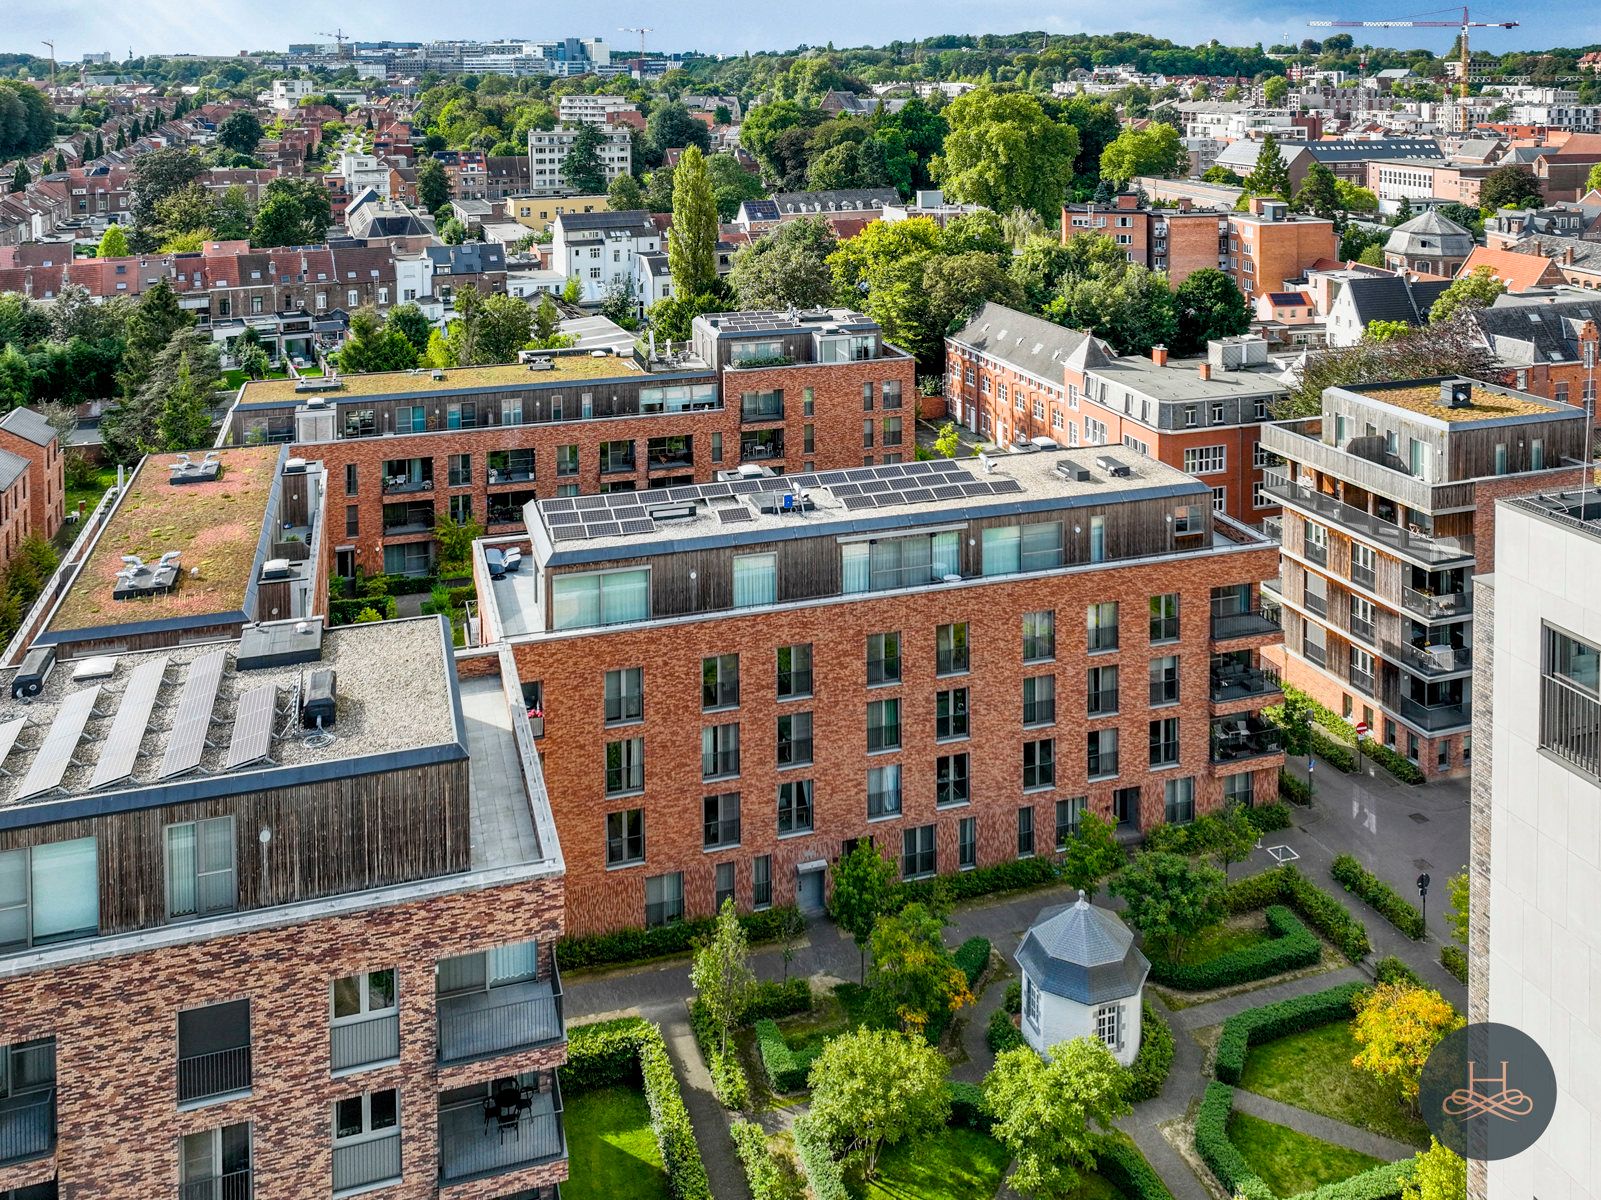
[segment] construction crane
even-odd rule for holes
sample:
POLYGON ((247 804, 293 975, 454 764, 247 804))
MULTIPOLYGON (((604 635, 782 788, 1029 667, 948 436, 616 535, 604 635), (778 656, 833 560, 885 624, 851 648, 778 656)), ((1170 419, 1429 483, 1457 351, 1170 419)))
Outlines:
POLYGON ((638 34, 640 43, 638 65, 640 79, 644 80, 644 62, 646 39, 646 35, 654 30, 649 27, 619 27, 619 32, 638 34))
POLYGON ((342 27, 336 27, 336 31, 318 31, 317 36, 331 37, 335 40, 337 57, 345 58, 345 43, 350 36, 343 33, 342 27))
POLYGON ((56 85, 57 68, 55 42, 48 40, 41 40, 41 43, 50 49, 51 73, 51 85, 53 89, 56 85))
MULTIPOLYGON (((1474 21, 1470 19, 1469 9, 1465 6, 1460 9, 1461 20, 1426 20, 1412 19, 1390 20, 1316 20, 1308 22, 1309 27, 1332 28, 1458 28, 1460 36, 1460 67, 1459 98, 1465 101, 1468 95, 1469 67, 1469 28, 1512 28, 1520 26, 1518 21, 1474 21)), ((1439 9, 1432 12, 1449 12, 1455 9, 1439 9)))

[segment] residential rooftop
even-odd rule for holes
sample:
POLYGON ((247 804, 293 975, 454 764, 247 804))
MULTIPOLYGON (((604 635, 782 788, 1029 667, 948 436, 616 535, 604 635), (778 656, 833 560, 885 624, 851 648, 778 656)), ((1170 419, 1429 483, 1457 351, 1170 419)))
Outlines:
POLYGON ((715 338, 742 338, 771 333, 810 332, 825 334, 849 332, 878 332, 879 326, 873 319, 859 312, 846 308, 819 308, 806 310, 755 310, 705 314, 696 318, 697 325, 703 322, 715 338))
POLYGON ((1218 367, 1205 357, 1170 359, 1162 365, 1145 356, 1117 357, 1093 369, 1094 377, 1123 385, 1138 394, 1160 402, 1199 402, 1236 396, 1281 395, 1287 391, 1281 366, 1272 361, 1225 368, 1218 367), (1202 366, 1209 367, 1209 373, 1202 375, 1202 366))
POLYGON ((1376 402, 1404 409, 1419 415, 1450 424, 1460 424, 1504 420, 1510 418, 1571 416, 1580 411, 1569 405, 1471 380, 1356 385, 1342 389, 1376 402), (1449 405, 1442 394, 1442 382, 1466 385, 1467 404, 1449 405))
POLYGON ((301 380, 266 380, 246 382, 241 395, 241 403, 300 403, 317 396, 339 401, 357 397, 400 396, 410 394, 439 395, 564 381, 603 378, 643 373, 632 357, 609 354, 564 354, 554 353, 540 355, 552 365, 537 370, 524 363, 439 369, 420 368, 408 371, 378 372, 336 376, 328 381, 316 380, 313 387, 302 390, 301 380))

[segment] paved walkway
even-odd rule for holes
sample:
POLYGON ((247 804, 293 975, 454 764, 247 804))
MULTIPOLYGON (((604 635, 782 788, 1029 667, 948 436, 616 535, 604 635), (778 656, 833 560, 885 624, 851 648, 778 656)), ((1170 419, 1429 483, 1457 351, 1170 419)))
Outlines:
POLYGON ((751 1196, 743 1167, 736 1154, 729 1131, 730 1118, 713 1092, 711 1079, 690 1027, 686 1011, 680 1002, 677 1014, 661 1022, 668 1052, 681 1088, 713 1196, 718 1200, 750 1200, 751 1196))
POLYGON ((1236 1088, 1233 1109, 1267 1121, 1286 1126, 1304 1134, 1387 1161, 1413 1157, 1416 1147, 1325 1116, 1248 1091, 1236 1088))

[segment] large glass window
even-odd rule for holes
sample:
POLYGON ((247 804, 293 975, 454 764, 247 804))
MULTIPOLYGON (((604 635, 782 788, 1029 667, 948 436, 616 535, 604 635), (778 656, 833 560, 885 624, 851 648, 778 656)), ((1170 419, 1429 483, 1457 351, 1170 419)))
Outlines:
POLYGON ((967 622, 938 625, 936 632, 936 671, 938 675, 960 674, 969 670, 969 627, 967 622))
POLYGON ((1017 852, 1019 857, 1029 857, 1035 852, 1034 833, 1034 809, 1030 806, 1022 806, 1017 811, 1017 852))
POLYGON ((901 810, 901 768, 897 763, 868 769, 868 818, 898 815, 901 810))
POLYGON ((976 818, 963 818, 958 823, 958 869, 971 869, 977 865, 977 856, 976 818))
POLYGON ((645 815, 642 807, 606 814, 606 866, 627 865, 642 862, 645 856, 645 815))
POLYGON ((740 770, 740 727, 736 722, 702 728, 702 766, 703 778, 710 779, 738 775, 740 770))
POLYGON ((1056 827, 1055 843, 1058 850, 1065 849, 1068 840, 1077 834, 1084 814, 1088 807, 1088 797, 1080 796, 1056 801, 1055 823, 1056 827))
POLYGON ((1062 565, 1062 522, 1040 522, 1026 525, 985 528, 982 532, 981 574, 989 576, 1046 569, 1062 565))
POLYGON ((232 911, 236 903, 235 843, 233 817, 225 816, 200 821, 184 822, 168 826, 166 832, 166 870, 168 918, 180 918, 232 911))
POLYGON ((1157 720, 1149 722, 1149 738, 1150 766, 1154 768, 1176 765, 1179 760, 1179 719, 1175 717, 1157 720))
POLYGON ((884 683, 899 682, 901 678, 900 634, 896 632, 869 635, 867 642, 867 681, 869 685, 884 683))
POLYGON ((1025 790, 1052 787, 1055 781, 1054 762, 1054 738, 1023 742, 1022 752, 1023 786, 1025 790))
POLYGON ((901 741, 900 718, 900 701, 896 698, 869 701, 867 708, 867 747, 869 752, 898 749, 901 741))
POLYGON ((936 695, 936 737, 940 740, 963 738, 969 736, 968 688, 958 688, 938 691, 936 695))
POLYGON ((967 804, 971 798, 969 757, 967 753, 939 756, 936 762, 936 804, 941 807, 967 804))
POLYGON ((622 724, 642 720, 643 712, 642 667, 612 669, 605 674, 604 715, 607 724, 622 724))
POLYGON ((92 837, 50 843, 0 853, 0 950, 12 950, 38 944, 94 935, 99 929, 99 890, 96 840, 92 837))
POLYGON ((684 912, 683 877, 681 872, 646 877, 645 923, 647 927, 657 927, 683 920, 684 912))
POLYGON ((842 591, 848 594, 922 585, 960 574, 960 555, 959 530, 946 530, 930 534, 882 537, 872 541, 855 541, 842 543, 842 591))
POLYGON ((644 738, 632 738, 607 743, 605 756, 606 768, 606 790, 609 795, 642 790, 644 786, 644 738))
POLYGON ((733 603, 735 607, 744 607, 775 604, 777 600, 776 554, 767 553, 735 556, 733 560, 733 603))
POLYGON ((1023 681, 1023 723, 1027 726, 1044 725, 1054 723, 1056 715, 1055 686, 1055 677, 1051 675, 1025 677, 1023 681))
POLYGON ((1168 779, 1165 784, 1165 818, 1168 824, 1186 824, 1194 820, 1194 780, 1192 776, 1176 779, 1168 779))
POLYGON ((1179 639, 1180 634, 1179 623, 1179 596, 1176 592, 1150 597, 1150 640, 1154 643, 1179 639))
POLYGON ((802 643, 778 647, 776 655, 777 695, 780 700, 812 695, 812 643, 802 643))
POLYGON ((737 653, 703 657, 702 704, 704 710, 709 710, 733 707, 739 705, 739 657, 737 653))
POLYGON ((556 575, 552 581, 552 628, 560 630, 643 620, 650 615, 650 573, 647 568, 621 571, 556 575))
POLYGON ((763 909, 772 906, 772 855, 760 855, 752 859, 752 904, 755 909, 763 909))
POLYGON ((787 780, 777 787, 777 831, 781 835, 810 832, 813 827, 813 780, 787 780))
POLYGON ((1548 626, 1544 630, 1544 658, 1540 700, 1540 747, 1593 776, 1601 775, 1601 652, 1594 646, 1548 626))
POLYGON ((1113 777, 1118 774, 1118 730, 1114 729, 1091 730, 1087 735, 1087 774, 1090 779, 1113 777))
POLYGON ((741 840, 740 817, 740 794, 735 792, 703 796, 703 848, 707 849, 737 846, 741 840))
POLYGON ((937 869, 936 842, 936 826, 930 824, 903 830, 903 851, 902 878, 915 878, 934 874, 937 869))
POLYGON ((1180 700, 1179 667, 1179 659, 1177 655, 1160 657, 1149 661, 1149 702, 1154 707, 1175 704, 1180 700))
POLYGON ((1117 713, 1119 705, 1119 689, 1118 666, 1089 667, 1087 674, 1087 711, 1089 716, 1104 716, 1117 713))
POLYGON ((783 768, 809 764, 813 761, 813 715, 811 711, 788 713, 777 718, 777 766, 783 768))
POLYGON ((1023 614, 1023 657, 1025 662, 1047 661, 1055 657, 1054 621, 1054 610, 1045 610, 1023 614))
POLYGON ((1086 611, 1087 633, 1087 649, 1091 653, 1116 649, 1119 643, 1118 630, 1118 605, 1115 601, 1088 605, 1086 611))

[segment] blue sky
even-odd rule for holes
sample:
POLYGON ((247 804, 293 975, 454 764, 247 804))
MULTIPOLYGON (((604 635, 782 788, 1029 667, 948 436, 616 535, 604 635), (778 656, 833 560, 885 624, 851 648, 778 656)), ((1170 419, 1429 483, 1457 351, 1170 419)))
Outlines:
MULTIPOLYGON (((634 41, 620 26, 653 25, 650 47, 728 53, 812 44, 862 45, 946 33, 1012 32, 1020 29, 1104 33, 1127 27, 1190 44, 1215 38, 1229 44, 1292 42, 1327 33, 1306 28, 1308 18, 1397 19, 1420 12, 1378 0, 1217 0, 1201 5, 1192 0, 1079 0, 1072 4, 992 0, 817 0, 802 5, 684 2, 667 4, 593 0, 581 5, 529 5, 467 0, 443 6, 435 0, 361 0, 341 5, 322 0, 11 0, 0 49, 44 53, 39 39, 52 38, 64 59, 85 51, 226 53, 316 40, 338 20, 347 32, 363 40, 424 40, 437 37, 598 36, 627 45, 634 41), (760 14, 759 19, 730 19, 730 13, 760 14)), ((1474 15, 1523 21, 1519 29, 1477 31, 1477 44, 1490 51, 1601 41, 1601 22, 1589 0, 1555 0, 1540 4, 1499 0, 1474 15)), ((1451 30, 1353 30, 1359 41, 1446 50, 1454 37, 1451 30)), ((1444 10, 1432 19, 1449 18, 1454 10, 1444 10)))

